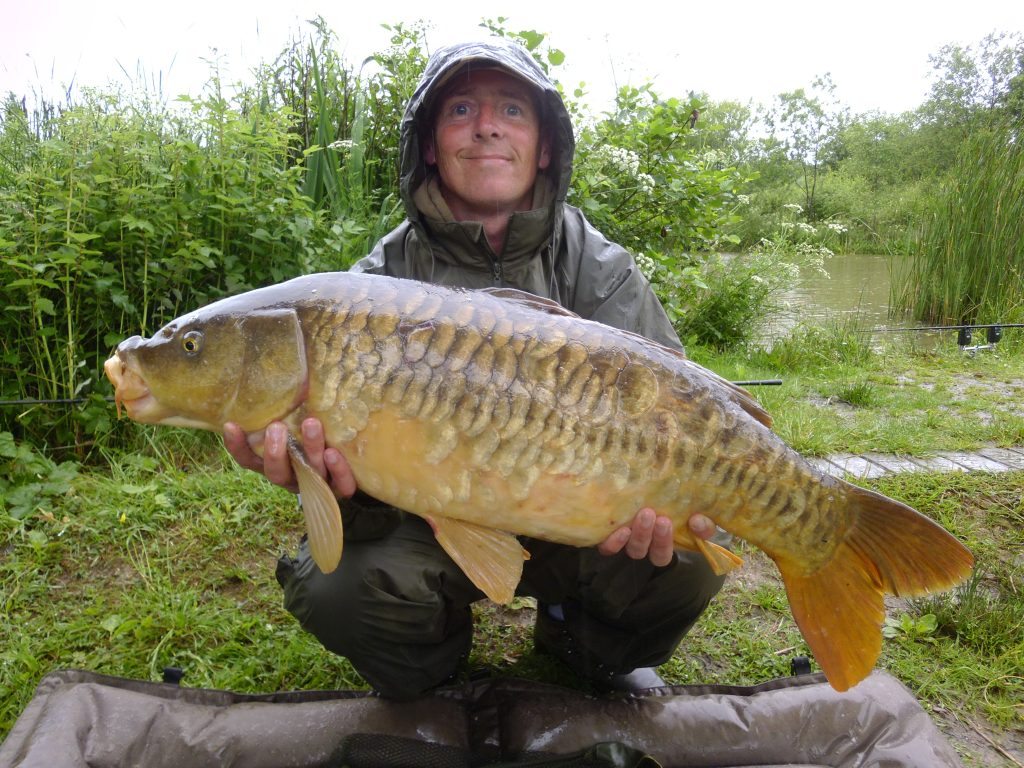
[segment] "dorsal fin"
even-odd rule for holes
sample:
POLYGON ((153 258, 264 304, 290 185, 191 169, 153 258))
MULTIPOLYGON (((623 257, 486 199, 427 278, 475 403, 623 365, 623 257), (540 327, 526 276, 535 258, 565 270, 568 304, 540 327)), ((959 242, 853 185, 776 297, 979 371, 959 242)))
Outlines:
POLYGON ((749 415, 764 426, 771 428, 773 421, 771 415, 760 405, 752 394, 741 386, 735 384, 712 371, 690 360, 686 360, 685 365, 702 377, 723 388, 730 400, 740 407, 749 415))
POLYGON ((556 315, 578 318, 577 314, 567 309, 552 299, 538 296, 522 290, 506 287, 490 287, 477 290, 501 299, 518 303, 534 309, 556 315))

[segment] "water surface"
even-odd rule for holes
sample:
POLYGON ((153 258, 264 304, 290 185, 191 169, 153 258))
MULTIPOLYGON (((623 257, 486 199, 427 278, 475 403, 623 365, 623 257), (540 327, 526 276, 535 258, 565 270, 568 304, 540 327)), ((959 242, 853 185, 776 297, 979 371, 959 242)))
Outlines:
MULTIPOLYGON (((907 327, 918 324, 911 317, 890 317, 890 291, 893 260, 903 258, 877 255, 847 254, 834 256, 824 263, 824 274, 811 270, 805 270, 798 286, 782 295, 783 309, 766 322, 760 337, 768 344, 785 336, 796 324, 839 325, 858 328, 866 332, 882 328, 907 327)), ((872 333, 873 343, 878 343, 897 334, 872 333)))

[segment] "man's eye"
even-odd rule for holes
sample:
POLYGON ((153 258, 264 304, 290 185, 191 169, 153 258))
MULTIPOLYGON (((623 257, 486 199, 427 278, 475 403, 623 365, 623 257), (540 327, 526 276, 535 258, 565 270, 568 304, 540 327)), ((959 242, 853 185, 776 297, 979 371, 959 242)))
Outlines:
POLYGON ((465 116, 469 114, 469 109, 468 105, 462 104, 456 104, 451 109, 451 114, 454 116, 465 116))
POLYGON ((506 113, 511 116, 518 117, 523 114, 523 109, 518 105, 509 105, 506 109, 506 113))

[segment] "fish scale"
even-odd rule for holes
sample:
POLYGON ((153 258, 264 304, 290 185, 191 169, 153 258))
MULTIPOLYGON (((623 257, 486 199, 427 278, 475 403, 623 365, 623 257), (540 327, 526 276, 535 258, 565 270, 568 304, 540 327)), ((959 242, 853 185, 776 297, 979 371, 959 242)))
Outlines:
MULTIPOLYGON (((337 273, 309 276, 223 300, 173 321, 151 339, 127 339, 105 365, 119 405, 139 421, 219 430, 229 420, 258 436, 271 420, 282 420, 297 438, 304 417, 320 418, 329 444, 343 451, 362 491, 429 520, 440 544, 486 595, 505 603, 513 597, 526 555, 515 536, 524 535, 577 546, 597 545, 647 505, 674 520, 676 546, 700 550, 718 573, 738 566, 736 555, 690 535, 685 521, 697 511, 766 552, 779 567, 797 624, 833 686, 843 691, 867 675, 879 654, 885 594, 919 595, 950 587, 968 576, 973 560, 966 548, 937 524, 895 500, 823 475, 770 431, 771 420, 749 394, 672 350, 636 335, 578 318, 553 302, 508 289, 467 291, 378 276, 337 273)), ((343 534, 336 500, 324 480, 312 471, 296 440, 288 447, 302 496, 313 559, 328 572, 342 559, 343 534)))

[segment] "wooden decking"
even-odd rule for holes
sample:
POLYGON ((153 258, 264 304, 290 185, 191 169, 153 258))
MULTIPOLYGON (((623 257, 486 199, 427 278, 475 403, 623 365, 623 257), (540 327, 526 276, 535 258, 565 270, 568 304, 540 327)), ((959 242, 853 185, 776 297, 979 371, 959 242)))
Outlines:
POLYGON ((858 454, 838 454, 809 460, 821 470, 837 477, 849 477, 857 479, 869 479, 900 472, 971 471, 1000 472, 1024 469, 1024 447, 1010 448, 986 448, 973 452, 941 452, 929 457, 913 457, 874 453, 858 454))

